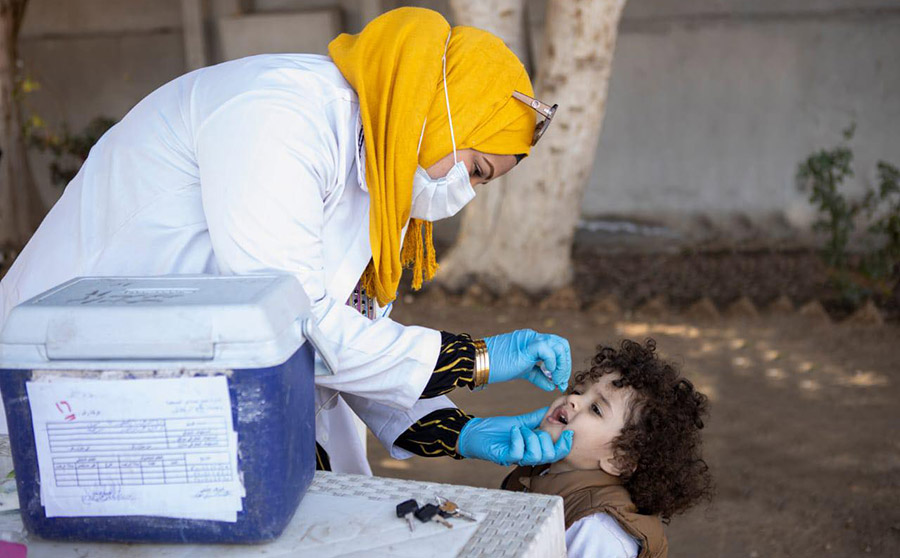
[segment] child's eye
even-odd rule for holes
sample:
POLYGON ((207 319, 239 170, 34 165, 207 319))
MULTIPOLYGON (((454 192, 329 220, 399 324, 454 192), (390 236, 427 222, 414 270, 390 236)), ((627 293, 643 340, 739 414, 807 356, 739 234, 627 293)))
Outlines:
POLYGON ((602 412, 600 408, 597 404, 593 404, 592 407, 593 412, 599 416, 602 416, 602 412))
POLYGON ((480 178, 484 178, 484 175, 478 163, 474 163, 474 166, 473 164, 475 170, 474 174, 480 178))
POLYGON ((579 391, 575 389, 573 389, 572 391, 571 389, 571 394, 576 395, 582 395, 582 392, 579 391))

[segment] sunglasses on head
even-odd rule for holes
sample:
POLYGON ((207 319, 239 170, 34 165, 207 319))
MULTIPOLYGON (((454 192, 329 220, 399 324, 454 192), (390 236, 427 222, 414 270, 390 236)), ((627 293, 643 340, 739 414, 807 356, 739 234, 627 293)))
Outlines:
POLYGON ((529 106, 545 118, 536 125, 532 142, 532 146, 536 145, 538 141, 546 131, 558 107, 557 103, 551 106, 538 100, 521 93, 517 91, 513 91, 512 96, 519 101, 529 106))

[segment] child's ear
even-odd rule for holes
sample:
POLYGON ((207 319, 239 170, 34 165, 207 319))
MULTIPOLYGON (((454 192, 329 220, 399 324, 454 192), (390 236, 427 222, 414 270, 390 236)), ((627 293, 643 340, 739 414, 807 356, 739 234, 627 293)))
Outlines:
POLYGON ((603 460, 598 463, 600 469, 613 476, 620 477, 626 474, 630 476, 636 468, 636 464, 624 462, 625 461, 619 458, 612 457, 607 459, 603 460))
POLYGON ((613 476, 620 477, 622 470, 614 464, 612 459, 609 459, 598 462, 599 468, 606 473, 613 476))

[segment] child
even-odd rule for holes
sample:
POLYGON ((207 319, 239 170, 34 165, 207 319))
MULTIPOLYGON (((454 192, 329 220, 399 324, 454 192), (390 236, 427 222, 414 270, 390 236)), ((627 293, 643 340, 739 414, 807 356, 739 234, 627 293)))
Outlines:
POLYGON ((553 402, 539 426, 555 440, 566 430, 574 431, 573 447, 567 457, 556 463, 534 467, 517 467, 503 482, 504 489, 561 495, 564 502, 568 557, 631 558, 665 558, 668 547, 662 524, 711 494, 711 477, 700 453, 702 420, 707 411, 707 398, 677 372, 674 366, 656 357, 654 340, 648 339, 645 345, 624 339, 618 348, 600 346, 589 370, 576 373, 568 393, 553 402))

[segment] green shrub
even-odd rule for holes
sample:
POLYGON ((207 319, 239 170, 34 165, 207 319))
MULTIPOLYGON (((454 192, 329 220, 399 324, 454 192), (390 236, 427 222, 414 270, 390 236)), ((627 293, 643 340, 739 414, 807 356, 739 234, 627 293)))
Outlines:
POLYGON ((50 163, 51 181, 56 186, 65 187, 77 173, 83 163, 86 159, 92 147, 106 131, 114 125, 116 121, 106 117, 97 117, 92 120, 80 132, 71 133, 67 125, 63 124, 61 132, 57 133, 50 131, 40 118, 33 115, 26 125, 24 134, 28 141, 30 146, 42 152, 50 152, 53 157, 50 163))
POLYGON ((808 194, 810 202, 819 213, 813 224, 813 230, 827 235, 821 257, 829 269, 829 279, 846 301, 855 304, 867 297, 889 295, 897 285, 900 274, 900 172, 897 167, 883 161, 877 163, 878 189, 869 188, 862 200, 849 200, 840 188, 847 178, 854 176, 852 167, 853 153, 848 144, 856 128, 852 126, 843 132, 844 142, 832 149, 824 149, 812 154, 799 164, 796 176, 797 187, 808 194), (864 216, 868 223, 862 234, 862 253, 851 253, 850 246, 857 224, 864 216))
POLYGON ((40 83, 25 73, 24 77, 17 83, 13 94, 26 116, 22 125, 22 134, 29 146, 42 152, 50 152, 52 156, 50 163, 51 181, 56 186, 65 187, 77 173, 93 146, 107 130, 115 124, 115 120, 104 116, 94 117, 80 132, 72 133, 67 124, 63 123, 60 132, 54 132, 40 116, 29 105, 27 96, 41 89, 40 83))

